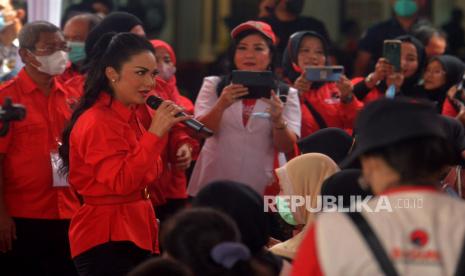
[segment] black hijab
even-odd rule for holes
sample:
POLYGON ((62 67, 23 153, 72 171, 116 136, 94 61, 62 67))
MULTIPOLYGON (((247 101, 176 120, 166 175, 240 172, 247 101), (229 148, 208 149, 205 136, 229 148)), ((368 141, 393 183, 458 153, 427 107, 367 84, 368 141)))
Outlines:
MULTIPOLYGON (((298 54, 301 42, 302 42, 303 38, 307 36, 314 37, 320 40, 323 46, 324 53, 326 58, 326 62, 328 63, 328 52, 329 47, 327 42, 325 38, 321 35, 316 32, 312 31, 300 31, 291 35, 288 41, 287 46, 283 54, 283 59, 282 63, 284 76, 293 82, 301 75, 296 69, 293 64, 297 65, 298 54)), ((321 87, 321 83, 316 85, 321 87)))
POLYGON ((337 199, 336 203, 341 205, 341 207, 349 207, 351 202, 350 201, 350 196, 361 196, 362 199, 369 195, 372 195, 372 193, 369 189, 367 190, 362 189, 359 183, 359 179, 361 175, 361 170, 355 169, 348 169, 337 172, 325 180, 322 186, 321 195, 326 196, 335 196, 337 199), (339 199, 338 196, 342 196, 343 203, 338 202, 339 199))
POLYGON ((302 154, 309 153, 320 153, 324 154, 328 156, 338 164, 347 156, 350 149, 352 145, 353 141, 352 137, 343 130, 338 128, 324 128, 326 129, 321 129, 310 135, 298 141, 298 146, 302 154))
POLYGON ((419 86, 419 82, 423 74, 424 69, 426 64, 426 55, 424 47, 420 41, 411 35, 404 35, 396 38, 397 40, 401 40, 404 44, 406 42, 413 44, 417 51, 418 61, 418 67, 415 73, 410 77, 404 79, 404 83, 400 89, 403 96, 414 97, 423 97, 423 95, 419 95, 420 93, 419 86))
POLYGON ((206 186, 198 193, 193 202, 193 206, 198 207, 210 207, 224 212, 230 216, 236 222, 241 234, 243 243, 251 250, 252 255, 262 251, 264 247, 268 242, 270 232, 269 225, 269 218, 264 211, 264 202, 262 197, 251 188, 241 183, 230 181, 215 181, 206 186))
POLYGON ((438 61, 442 66, 446 74, 446 81, 444 85, 433 90, 425 90, 426 95, 429 100, 434 102, 437 104, 437 108, 440 113, 442 111, 442 107, 447 95, 447 91, 454 85, 460 82, 465 71, 465 64, 458 58, 454 56, 448 55, 441 55, 432 58, 428 63, 428 64, 434 61, 438 61))

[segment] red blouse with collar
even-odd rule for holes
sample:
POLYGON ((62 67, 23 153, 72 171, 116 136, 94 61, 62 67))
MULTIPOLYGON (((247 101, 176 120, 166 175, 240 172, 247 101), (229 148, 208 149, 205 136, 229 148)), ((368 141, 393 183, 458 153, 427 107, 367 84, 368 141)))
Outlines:
POLYGON ((74 257, 95 246, 110 241, 131 241, 140 248, 153 252, 157 252, 157 227, 155 215, 151 202, 143 197, 141 192, 162 174, 160 155, 163 148, 162 144, 164 139, 146 131, 140 122, 132 122, 132 118, 137 118, 135 111, 128 108, 115 99, 111 99, 109 95, 102 93, 100 99, 78 119, 72 131, 70 139, 70 162, 69 179, 70 183, 84 198, 85 203, 72 218, 69 233, 72 257, 74 257), (113 202, 109 203, 107 199, 122 198, 113 202), (93 198, 91 205, 86 199, 93 198), (134 199, 139 193, 141 196, 134 199))

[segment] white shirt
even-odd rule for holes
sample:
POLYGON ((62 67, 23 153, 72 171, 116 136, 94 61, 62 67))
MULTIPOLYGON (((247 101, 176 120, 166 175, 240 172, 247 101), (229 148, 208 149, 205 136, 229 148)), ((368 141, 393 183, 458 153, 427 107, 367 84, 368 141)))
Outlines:
MULTIPOLYGON (((238 100, 224 111, 218 130, 213 136, 207 139, 201 151, 189 183, 188 190, 188 195, 195 196, 199 190, 212 181, 221 180, 228 180, 240 182, 248 185, 262 195, 266 187, 271 183, 273 178, 273 164, 275 151, 273 143, 272 130, 272 125, 269 119, 254 116, 250 117, 246 126, 244 126, 242 116, 243 103, 238 100)), ((195 104, 195 117, 203 116, 213 108, 218 99, 216 89, 220 79, 217 75, 205 78, 195 104)), ((298 136, 300 136, 301 120, 300 104, 297 91, 291 88, 288 93, 283 112, 283 118, 287 123, 287 127, 298 136)), ((269 105, 262 100, 258 99, 252 112, 265 112, 269 105)))

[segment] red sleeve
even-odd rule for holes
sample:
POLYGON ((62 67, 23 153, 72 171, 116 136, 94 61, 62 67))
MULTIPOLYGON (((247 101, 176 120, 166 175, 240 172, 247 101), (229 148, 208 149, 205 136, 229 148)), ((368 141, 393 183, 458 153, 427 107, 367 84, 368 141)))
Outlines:
POLYGON ((316 242, 316 236, 315 223, 309 229, 297 252, 293 262, 292 276, 302 276, 304 275, 309 276, 321 276, 323 275, 318 258, 318 254, 316 242))
POLYGON ((458 114, 458 113, 454 107, 453 105, 447 97, 443 105, 442 114, 448 116, 453 117, 455 118, 458 114))
POLYGON ((339 112, 340 117, 342 121, 342 128, 346 130, 350 130, 350 132, 353 128, 356 117, 359 111, 363 108, 364 104, 360 101, 354 96, 353 97, 351 102, 346 104, 341 102, 339 112))
POLYGON ((78 136, 77 149, 85 162, 92 167, 95 179, 99 182, 107 186, 116 193, 121 194, 126 194, 134 192, 146 186, 152 177, 161 175, 162 171, 159 160, 162 148, 159 144, 164 140, 149 132, 145 132, 135 146, 131 146, 125 136, 108 122, 104 123, 98 123, 98 127, 89 127, 85 132, 78 136))
POLYGON ((189 135, 189 129, 185 126, 181 124, 177 124, 172 128, 170 132, 169 147, 170 148, 169 152, 169 156, 170 160, 176 160, 176 153, 179 148, 184 144, 189 144, 192 148, 192 155, 194 159, 200 150, 200 146, 198 141, 189 135))

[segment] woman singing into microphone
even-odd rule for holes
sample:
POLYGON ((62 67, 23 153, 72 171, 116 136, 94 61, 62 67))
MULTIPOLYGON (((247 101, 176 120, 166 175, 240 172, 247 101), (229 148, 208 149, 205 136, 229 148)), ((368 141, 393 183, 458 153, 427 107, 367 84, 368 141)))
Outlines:
POLYGON ((92 51, 92 63, 84 87, 84 94, 79 105, 73 114, 69 128, 65 130, 60 153, 63 159, 64 169, 69 171, 69 183, 82 197, 84 203, 72 219, 69 232, 72 256, 80 275, 125 275, 133 267, 157 250, 157 226, 152 205, 148 197, 147 186, 155 180, 162 172, 160 154, 166 142, 166 135, 173 125, 190 117, 174 118, 181 109, 170 101, 164 101, 152 118, 149 129, 144 128, 135 112, 138 106, 144 104, 149 91, 153 89, 155 84, 154 77, 157 73, 157 65, 154 48, 146 39, 134 34, 126 33, 114 34, 104 34, 92 51))

